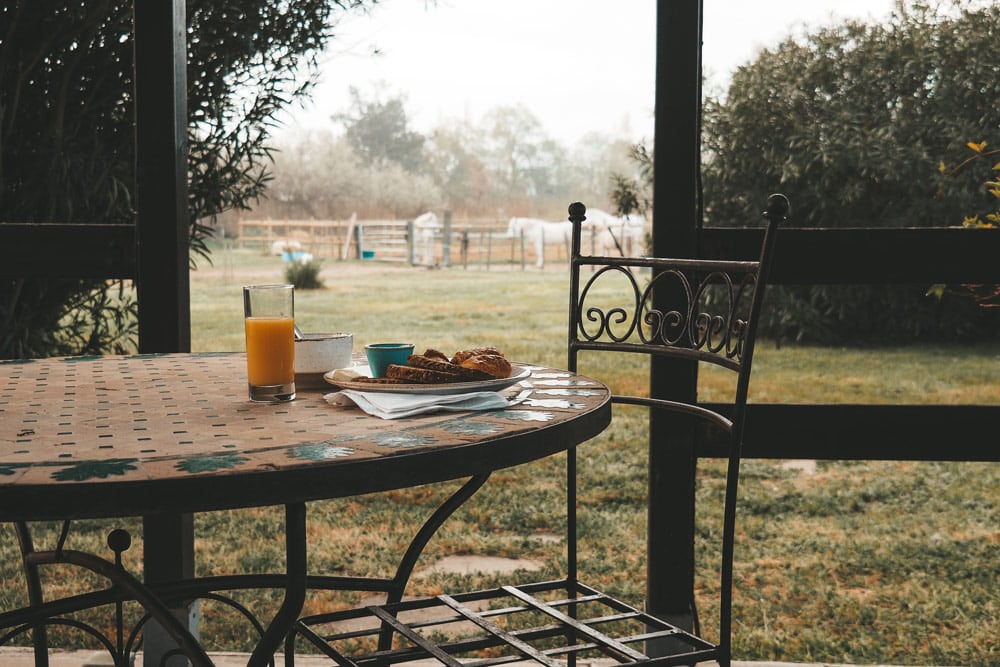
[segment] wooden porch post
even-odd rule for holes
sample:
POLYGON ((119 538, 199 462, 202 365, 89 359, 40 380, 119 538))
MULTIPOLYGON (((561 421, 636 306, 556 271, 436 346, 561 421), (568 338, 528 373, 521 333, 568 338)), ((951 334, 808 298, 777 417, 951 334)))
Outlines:
MULTIPOLYGON (((653 255, 658 256, 694 256, 699 218, 699 193, 702 0, 657 0, 657 53, 655 106, 653 255)), ((693 626, 692 598, 694 585, 694 516, 695 432, 690 423, 652 411, 650 417, 650 437, 647 566, 647 609, 681 627, 689 629, 693 626)), ((695 363, 652 358, 650 396, 683 400, 693 400, 697 387, 697 371, 695 363)))
MULTIPOLYGON (((187 193, 186 13, 184 0, 134 0, 134 17, 136 121, 136 278, 139 313, 139 349, 140 353, 190 352, 190 313, 187 193)), ((143 517, 144 577, 147 584, 194 576, 193 516, 166 514, 143 517)), ((147 666, 160 665, 161 656, 176 645, 154 622, 145 631, 143 663, 147 666)), ((173 611, 197 636, 197 606, 186 604, 173 611)), ((188 664, 184 657, 170 659, 170 666, 188 664)))

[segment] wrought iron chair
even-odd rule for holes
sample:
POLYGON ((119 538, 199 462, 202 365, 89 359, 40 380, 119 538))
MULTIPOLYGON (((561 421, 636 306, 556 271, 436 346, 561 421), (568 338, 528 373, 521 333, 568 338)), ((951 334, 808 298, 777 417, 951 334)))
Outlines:
MULTIPOLYGON (((489 590, 432 597, 322 615, 301 621, 295 630, 343 667, 433 659, 451 667, 492 665, 527 660, 554 667, 575 663, 577 658, 610 658, 621 664, 689 665, 713 660, 723 667, 730 666, 733 568, 736 505, 745 412, 757 325, 778 225, 788 217, 789 205, 784 195, 771 195, 765 213, 767 223, 758 260, 740 261, 595 256, 581 255, 581 230, 587 215, 582 203, 569 206, 569 219, 573 224, 568 352, 570 370, 576 371, 580 351, 649 355, 714 365, 735 375, 735 391, 724 415, 701 404, 640 396, 613 395, 613 403, 638 405, 708 421, 728 434, 728 459, 721 540, 719 638, 711 641, 603 593, 578 580, 576 521, 576 452, 569 450, 567 468, 567 576, 556 581, 502 586, 489 590), (321 636, 314 625, 366 618, 379 621, 373 628, 321 636), (371 647, 349 656, 345 646, 367 636, 371 647), (605 282, 616 277, 625 292, 610 297, 605 282)), ((293 665, 293 647, 289 646, 285 664, 293 665)))

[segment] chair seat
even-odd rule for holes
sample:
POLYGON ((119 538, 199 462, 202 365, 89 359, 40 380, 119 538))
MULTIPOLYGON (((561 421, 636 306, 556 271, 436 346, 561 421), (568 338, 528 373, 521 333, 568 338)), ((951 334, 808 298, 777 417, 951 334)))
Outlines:
POLYGON ((384 665, 430 659, 452 667, 478 667, 528 661, 553 667, 564 667, 567 660, 609 658, 618 664, 685 665, 718 658, 716 646, 582 583, 563 579, 546 582, 504 586, 487 590, 414 599, 397 603, 333 612, 302 619, 295 631, 343 667, 377 664, 384 665), (666 642, 672 654, 652 657, 645 653, 647 641, 658 640, 658 653, 666 642), (320 634, 323 626, 331 632, 320 634))

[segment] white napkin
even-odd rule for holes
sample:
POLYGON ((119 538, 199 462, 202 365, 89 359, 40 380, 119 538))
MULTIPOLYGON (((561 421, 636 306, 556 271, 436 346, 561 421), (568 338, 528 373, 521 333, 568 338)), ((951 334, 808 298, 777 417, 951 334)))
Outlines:
POLYGON ((510 402, 497 392, 486 391, 452 395, 376 392, 366 392, 345 389, 338 392, 325 395, 324 399, 330 404, 345 406, 353 403, 369 414, 385 419, 391 419, 444 410, 459 411, 496 409, 509 406, 510 402))

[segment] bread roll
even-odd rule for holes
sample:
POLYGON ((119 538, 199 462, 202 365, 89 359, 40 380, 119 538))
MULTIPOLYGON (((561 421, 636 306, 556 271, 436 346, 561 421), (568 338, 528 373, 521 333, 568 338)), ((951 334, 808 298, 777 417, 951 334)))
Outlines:
POLYGON ((463 350, 455 353, 451 360, 452 363, 461 365, 463 361, 475 356, 482 355, 495 355, 503 357, 503 353, 493 346, 487 346, 485 347, 478 347, 467 350, 463 350))
POLYGON ((476 370, 486 374, 494 378, 505 378, 510 377, 512 370, 511 364, 502 356, 498 354, 479 354, 463 359, 459 365, 464 368, 476 370))

